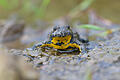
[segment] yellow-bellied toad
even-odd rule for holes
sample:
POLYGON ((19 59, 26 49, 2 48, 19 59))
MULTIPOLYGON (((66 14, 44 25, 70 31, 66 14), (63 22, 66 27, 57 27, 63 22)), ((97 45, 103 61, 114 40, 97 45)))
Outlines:
POLYGON ((32 49, 34 50, 39 48, 43 48, 47 47, 56 49, 58 51, 56 52, 64 53, 79 52, 80 53, 81 52, 80 43, 86 43, 89 41, 87 40, 81 39, 76 31, 75 34, 70 27, 71 26, 66 25, 68 26, 55 26, 51 32, 50 32, 49 36, 49 40, 41 44, 34 45, 32 49))

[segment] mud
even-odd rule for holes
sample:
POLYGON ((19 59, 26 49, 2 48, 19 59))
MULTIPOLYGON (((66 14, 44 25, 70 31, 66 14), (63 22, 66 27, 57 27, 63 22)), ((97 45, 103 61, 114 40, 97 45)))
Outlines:
POLYGON ((0 80, 9 80, 10 78, 13 80, 56 80, 120 80, 120 39, 119 34, 120 36, 120 31, 118 28, 118 30, 112 33, 110 38, 106 37, 101 39, 105 39, 103 40, 90 41, 88 46, 86 47, 89 49, 88 52, 84 52, 84 51, 80 54, 78 55, 70 54, 52 55, 52 51, 48 52, 42 52, 40 48, 40 50, 34 50, 34 51, 30 48, 24 49, 26 50, 12 49, 8 50, 6 47, 0 46, 0 65, 2 65, 0 68, 0 80), (3 69, 7 73, 4 73, 5 76, 3 76, 3 69), (5 56, 3 55, 6 54, 5 56), (26 66, 27 64, 27 68, 26 66))
MULTIPOLYGON (((24 57, 26 62, 29 63, 33 64, 33 68, 39 71, 41 76, 40 79, 41 80, 119 80, 120 78, 120 42, 120 36, 119 38, 120 32, 118 31, 113 33, 113 37, 109 40, 98 42, 94 43, 94 48, 92 47, 89 51, 88 53, 82 53, 79 55, 69 55, 65 54, 58 56, 51 55, 40 51, 29 51, 31 50, 26 51, 22 51, 21 53, 24 57)), ((13 51, 12 54, 14 51, 13 49, 13 51)))

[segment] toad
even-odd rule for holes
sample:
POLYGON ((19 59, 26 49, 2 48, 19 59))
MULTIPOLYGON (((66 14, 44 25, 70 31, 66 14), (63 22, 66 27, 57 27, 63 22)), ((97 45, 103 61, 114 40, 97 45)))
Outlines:
POLYGON ((88 43, 88 40, 85 40, 81 38, 80 37, 77 32, 73 32, 70 26, 68 25, 64 26, 55 26, 51 32, 50 32, 48 41, 43 42, 42 44, 38 44, 34 45, 32 49, 35 50, 40 48, 44 48, 45 50, 45 48, 56 49, 57 52, 62 53, 69 53, 76 52, 81 53, 81 50, 80 43, 88 43))

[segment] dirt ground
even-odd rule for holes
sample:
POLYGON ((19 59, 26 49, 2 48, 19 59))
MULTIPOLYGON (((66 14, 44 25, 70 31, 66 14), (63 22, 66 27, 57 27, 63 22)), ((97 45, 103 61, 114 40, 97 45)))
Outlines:
MULTIPOLYGON (((27 80, 25 79, 32 80, 120 80, 120 39, 119 34, 120 36, 120 31, 118 30, 111 35, 114 36, 110 39, 105 41, 94 42, 94 48, 90 49, 88 53, 86 53, 79 55, 63 55, 59 56, 49 55, 43 52, 39 51, 34 51, 18 50, 14 49, 10 50, 6 50, 5 48, 1 47, 1 52, 0 52, 2 56, 1 55, 0 65, 3 65, 0 68, 0 72, 2 75, 2 70, 8 71, 7 72, 7 73, 6 76, 4 76, 1 76, 0 79, 5 80, 7 76, 11 76, 8 73, 15 75, 10 79, 7 77, 7 80, 27 80), (9 53, 9 55, 3 56, 4 53, 7 54, 9 53), (12 69, 10 69, 12 71, 9 71, 10 65, 11 67, 12 65, 12 69), (26 68, 27 67, 25 65, 30 66, 26 68), (13 66, 14 64, 16 66, 13 66), (22 59, 22 63, 21 61, 22 59), (6 64, 4 65, 2 64, 6 64), (8 66, 6 66, 7 64, 8 66), (7 67, 4 67, 5 66, 7 67), (33 67, 30 67, 31 66, 33 67)), ((91 43, 93 44, 92 40, 91 43)))

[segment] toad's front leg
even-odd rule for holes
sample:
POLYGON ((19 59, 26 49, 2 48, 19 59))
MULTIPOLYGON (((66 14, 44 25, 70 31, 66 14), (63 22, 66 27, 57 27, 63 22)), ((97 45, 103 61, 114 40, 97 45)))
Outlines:
POLYGON ((76 32, 75 34, 74 32, 74 37, 78 39, 76 40, 78 40, 83 43, 87 43, 88 45, 89 40, 80 38, 79 34, 76 32))
POLYGON ((67 45, 67 46, 75 48, 78 48, 81 53, 81 50, 80 45, 79 45, 75 43, 71 43, 67 45))
POLYGON ((48 40, 47 42, 35 44, 32 48, 34 50, 36 50, 43 47, 52 47, 51 44, 50 40, 49 42, 48 40))

